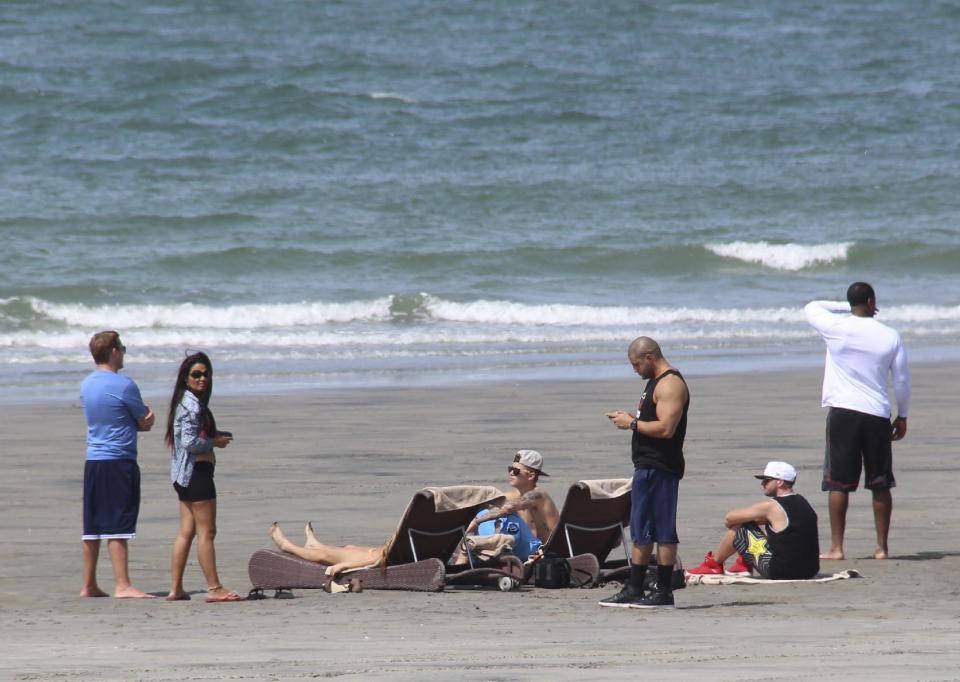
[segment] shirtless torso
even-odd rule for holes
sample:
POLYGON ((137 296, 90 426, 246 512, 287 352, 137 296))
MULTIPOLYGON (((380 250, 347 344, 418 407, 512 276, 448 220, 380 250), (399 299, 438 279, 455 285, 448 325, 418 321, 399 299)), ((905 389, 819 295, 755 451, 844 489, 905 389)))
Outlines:
POLYGON ((499 511, 503 513, 515 512, 521 517, 538 539, 545 542, 549 537, 559 519, 559 512, 556 505, 549 494, 537 487, 536 487, 522 494, 516 490, 511 490, 506 494, 507 500, 503 507, 499 511))
POLYGON ((501 507, 489 510, 475 518, 467 529, 468 534, 475 533, 480 523, 515 513, 522 519, 537 538, 544 542, 548 539, 559 520, 559 510, 549 494, 537 485, 540 472, 520 463, 516 463, 508 468, 508 480, 512 489, 505 494, 506 500, 501 507))

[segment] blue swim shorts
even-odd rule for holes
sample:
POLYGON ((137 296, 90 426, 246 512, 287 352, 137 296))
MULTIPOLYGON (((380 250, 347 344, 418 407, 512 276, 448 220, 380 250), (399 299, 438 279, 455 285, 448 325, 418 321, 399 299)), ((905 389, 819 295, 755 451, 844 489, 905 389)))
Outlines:
POLYGON ((140 503, 140 472, 137 462, 132 459, 114 459, 110 460, 87 460, 85 464, 83 507, 83 540, 116 539, 135 539, 140 503))
MULTIPOLYGON (((499 533, 514 535, 516 542, 513 549, 513 554, 524 562, 530 555, 539 548, 541 544, 532 531, 519 515, 514 513, 478 524, 477 535, 488 535, 499 533)), ((486 514, 488 510, 483 510, 476 515, 479 516, 486 514)))
POLYGON ((676 529, 679 477, 666 471, 649 468, 635 469, 632 485, 631 507, 631 538, 634 544, 647 545, 655 542, 659 544, 677 544, 679 541, 676 529))

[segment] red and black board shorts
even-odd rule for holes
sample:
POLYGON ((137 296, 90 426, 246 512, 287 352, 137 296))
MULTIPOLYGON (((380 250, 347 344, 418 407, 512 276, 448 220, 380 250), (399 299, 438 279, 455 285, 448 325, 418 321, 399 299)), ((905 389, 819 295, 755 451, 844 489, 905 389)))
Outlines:
POLYGON ((850 492, 858 488, 861 469, 864 473, 864 486, 871 490, 888 490, 896 485, 892 467, 892 428, 889 419, 844 408, 830 407, 826 421, 826 442, 822 484, 822 490, 850 492))

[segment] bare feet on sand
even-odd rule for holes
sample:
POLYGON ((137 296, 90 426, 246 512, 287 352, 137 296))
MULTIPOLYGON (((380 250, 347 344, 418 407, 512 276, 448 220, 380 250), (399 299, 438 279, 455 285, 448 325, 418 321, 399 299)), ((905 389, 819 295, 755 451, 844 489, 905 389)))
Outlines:
POLYGON ((837 550, 831 549, 830 551, 821 553, 819 556, 820 559, 831 560, 842 560, 845 558, 844 554, 842 550, 837 550))
POLYGON ((888 558, 888 550, 885 548, 877 548, 872 556, 876 560, 884 560, 888 558))
POLYGON ((94 586, 90 588, 83 588, 80 593, 80 597, 87 598, 108 597, 109 594, 100 589, 98 586, 94 586))
POLYGON ((307 521, 305 526, 304 533, 305 531, 306 541, 305 546, 309 547, 314 546, 318 546, 322 544, 316 536, 313 529, 311 521, 307 521))
POLYGON ((187 601, 191 599, 190 595, 184 591, 177 592, 170 592, 165 599, 167 601, 187 601))
POLYGON ((114 594, 114 598, 123 599, 152 599, 157 598, 153 595, 142 591, 136 588, 131 585, 125 588, 117 588, 114 594))

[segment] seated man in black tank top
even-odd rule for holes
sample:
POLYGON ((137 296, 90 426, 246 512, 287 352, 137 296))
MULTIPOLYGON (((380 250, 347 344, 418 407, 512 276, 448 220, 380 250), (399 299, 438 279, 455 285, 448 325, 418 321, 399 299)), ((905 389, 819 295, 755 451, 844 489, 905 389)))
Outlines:
POLYGON ((696 575, 724 574, 724 561, 739 551, 740 557, 730 573, 748 573, 750 568, 766 579, 806 579, 814 577, 819 571, 819 549, 817 515, 805 498, 792 490, 797 476, 795 468, 786 462, 771 461, 757 478, 761 480, 763 492, 768 499, 748 507, 728 512, 725 517, 726 531, 715 552, 708 552, 703 563, 687 572, 696 575))

